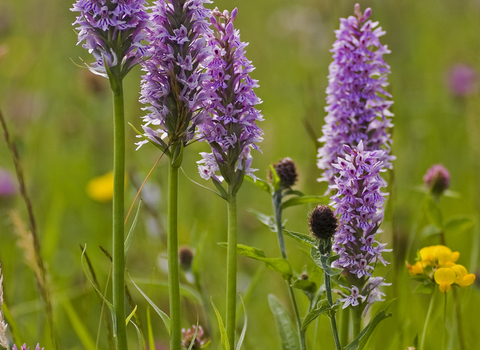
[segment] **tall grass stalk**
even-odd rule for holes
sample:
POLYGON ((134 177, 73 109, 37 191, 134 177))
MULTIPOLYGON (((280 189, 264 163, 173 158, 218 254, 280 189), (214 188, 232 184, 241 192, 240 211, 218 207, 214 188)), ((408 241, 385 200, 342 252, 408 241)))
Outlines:
POLYGON ((11 139, 3 114, 0 109, 0 123, 2 126, 4 133, 4 137, 13 159, 17 180, 19 184, 20 192, 22 198, 26 206, 29 220, 30 235, 33 242, 34 257, 31 257, 35 265, 34 271, 39 271, 36 274, 37 283, 40 293, 41 298, 43 301, 46 313, 47 322, 53 349, 57 350, 58 348, 57 340, 55 332, 50 292, 47 283, 47 272, 41 253, 41 247, 31 200, 26 188, 26 184, 24 176, 23 169, 15 143, 11 139))
POLYGON ((437 288, 435 288, 431 296, 431 298, 427 314, 425 321, 422 335, 420 345, 420 349, 418 350, 425 350, 424 345, 426 334, 428 324, 430 320, 433 309, 434 302, 437 288))
MULTIPOLYGON (((283 187, 275 192, 272 198, 274 213, 275 211, 275 220, 277 231, 277 238, 281 252, 282 258, 287 259, 286 249, 283 235, 282 216, 282 197, 283 187)), ((286 281, 289 291, 289 293, 293 308, 298 333, 300 341, 300 346, 301 350, 306 350, 305 332, 302 329, 302 324, 298 308, 293 289, 291 285, 291 279, 286 281)))

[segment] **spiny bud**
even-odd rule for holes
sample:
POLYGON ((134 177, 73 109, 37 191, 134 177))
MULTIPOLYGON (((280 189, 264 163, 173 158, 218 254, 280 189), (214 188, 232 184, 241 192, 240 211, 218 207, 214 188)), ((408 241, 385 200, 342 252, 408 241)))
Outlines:
POLYGON ((435 164, 428 170, 423 179, 426 185, 434 195, 441 195, 445 190, 449 188, 450 182, 450 175, 447 169, 441 164, 435 164))
POLYGON ((188 247, 181 247, 179 251, 179 260, 181 267, 185 269, 185 270, 189 270, 191 267, 194 256, 194 254, 192 250, 188 247))
POLYGON ((318 205, 313 211, 310 216, 309 220, 309 224, 310 230, 313 236, 318 239, 322 240, 326 240, 331 239, 334 235, 337 228, 337 220, 332 211, 328 206, 324 205, 318 205))
POLYGON ((285 188, 289 188, 293 186, 297 180, 298 176, 295 164, 292 159, 288 158, 284 158, 273 165, 274 168, 280 180, 281 186, 285 188))

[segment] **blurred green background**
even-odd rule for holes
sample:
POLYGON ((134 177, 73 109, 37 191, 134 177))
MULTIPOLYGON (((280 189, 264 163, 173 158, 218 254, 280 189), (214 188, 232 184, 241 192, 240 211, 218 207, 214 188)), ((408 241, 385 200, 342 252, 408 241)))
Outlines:
MULTIPOLYGON (((1 0, 0 5, 0 105, 20 152, 41 238, 42 252, 48 266, 58 332, 62 349, 83 349, 60 302, 64 298, 70 299, 92 337, 96 339, 101 306, 82 269, 79 244, 85 245, 103 287, 106 283, 110 264, 98 247, 111 248, 111 212, 110 203, 98 203, 88 197, 85 190, 88 180, 112 170, 112 100, 107 81, 77 66, 93 60, 81 46, 75 46, 77 37, 71 25, 76 16, 68 10, 72 4, 64 0, 1 0)), ((426 221, 420 213, 424 196, 418 188, 426 171, 432 164, 442 163, 451 171, 451 188, 459 196, 443 198, 440 205, 445 217, 469 214, 477 223, 480 206, 480 95, 478 89, 463 97, 449 91, 448 73, 455 64, 465 64, 480 72, 480 1, 414 0, 360 1, 362 8, 372 7, 372 20, 378 21, 387 33, 381 40, 393 52, 383 58, 391 67, 389 91, 393 94, 394 129, 393 134, 394 171, 388 174, 390 196, 381 240, 397 250, 387 255, 387 260, 400 262, 376 271, 395 284, 386 289, 387 299, 397 298, 391 309, 395 315, 382 323, 369 345, 369 349, 405 349, 422 330, 430 296, 411 293, 417 283, 409 280, 403 261, 413 262, 417 248, 439 242, 435 237, 424 238, 420 233, 426 221), (414 245, 405 253, 409 239, 414 245)), ((327 185, 315 181, 321 175, 316 166, 316 146, 309 133, 320 136, 323 123, 330 49, 335 39, 333 31, 339 27, 339 18, 353 14, 354 1, 312 0, 285 1, 223 0, 210 5, 229 10, 239 7, 236 23, 243 40, 249 42, 247 56, 257 68, 251 75, 261 82, 256 94, 264 101, 260 108, 265 118, 261 125, 265 133, 262 153, 254 152, 254 167, 260 169, 257 176, 265 178, 269 164, 288 156, 296 161, 301 176, 296 188, 308 194, 324 194, 327 185)), ((194 247, 201 242, 195 256, 206 295, 211 296, 223 315, 224 306, 226 250, 215 243, 226 240, 226 203, 180 175, 180 244, 194 247)), ((19 210, 26 221, 25 205, 18 196, 0 199, 0 257, 4 278, 5 299, 26 341, 33 345, 38 341, 48 348, 43 312, 33 274, 25 265, 9 214, 12 209, 19 210)), ((165 263, 166 161, 160 161, 142 195, 149 205, 141 211, 141 219, 126 262, 131 277, 166 281, 165 263)), ((287 290, 281 278, 258 262, 239 257, 239 290, 244 290, 258 269, 263 270, 252 296, 245 304, 250 319, 244 349, 280 349, 280 342, 267 301, 268 293, 274 293, 289 307, 287 290)), ((263 249, 269 257, 279 256, 276 239, 247 212, 249 208, 271 214, 270 197, 246 182, 239 193, 239 242, 263 249)), ((139 185, 159 156, 158 150, 148 145, 135 152, 135 133, 127 126, 127 208, 132 201, 139 185)), ((458 292, 467 349, 478 348, 477 329, 480 295, 477 285, 458 292)), ((471 272, 478 271, 480 241, 478 224, 455 236, 447 236, 447 245, 461 253, 459 262, 471 272)), ((125 81, 126 120, 138 128, 141 124, 141 106, 138 102, 140 70, 137 66, 125 81)), ((438 298, 425 349, 440 348, 443 325, 443 299, 438 298)), ((189 178, 208 186, 198 175, 195 162, 200 159, 199 152, 208 150, 205 144, 197 143, 186 150, 183 167, 189 178)), ((287 228, 306 233, 308 213, 314 207, 305 205, 286 210, 287 228)), ((308 255, 293 241, 287 238, 289 259, 297 272, 314 269, 308 255)), ((328 319, 322 318, 319 325, 319 341, 312 345, 313 327, 307 332, 311 349, 332 349, 333 345, 328 319)), ((447 349, 459 349, 452 307, 452 295, 448 295, 447 349)), ((141 286, 163 310, 169 311, 165 288, 141 286)), ((185 301, 183 327, 195 324, 197 311, 203 316, 200 305, 185 301)), ((154 314, 154 332, 159 349, 166 349, 168 342, 161 320, 154 314)), ((0 167, 13 172, 12 158, 2 137, 0 141, 0 167)), ((145 322, 147 304, 137 292, 132 294, 139 307, 138 313, 145 322)), ((130 332, 131 348, 137 348, 134 328, 130 332)), ((298 293, 303 313, 308 302, 298 293)), ((107 347, 102 328, 100 348, 107 347)))

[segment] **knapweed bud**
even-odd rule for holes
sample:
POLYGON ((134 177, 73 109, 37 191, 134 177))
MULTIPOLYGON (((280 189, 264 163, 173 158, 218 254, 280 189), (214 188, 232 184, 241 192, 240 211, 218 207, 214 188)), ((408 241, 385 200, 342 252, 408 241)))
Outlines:
POLYGON ((432 194, 437 195, 441 195, 445 190, 449 188, 450 182, 450 175, 447 169, 443 165, 439 164, 435 164, 429 169, 423 178, 425 184, 432 194))
POLYGON ((281 186, 285 188, 289 188, 293 186, 298 179, 298 175, 295 164, 292 159, 288 158, 284 158, 273 165, 274 168, 277 173, 278 177, 279 177, 281 186))
POLYGON ((181 247, 179 251, 179 260, 180 264, 183 269, 188 270, 191 268, 194 255, 193 251, 188 247, 181 247))
POLYGON ((318 205, 313 211, 310 216, 309 220, 309 224, 310 230, 313 236, 318 239, 323 240, 328 240, 334 237, 337 227, 337 220, 332 211, 328 206, 324 205, 318 205))

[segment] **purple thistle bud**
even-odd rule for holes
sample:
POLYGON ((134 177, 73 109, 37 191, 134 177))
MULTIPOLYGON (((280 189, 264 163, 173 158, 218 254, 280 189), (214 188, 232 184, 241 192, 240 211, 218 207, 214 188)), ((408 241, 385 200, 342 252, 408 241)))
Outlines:
MULTIPOLYGON (((181 140, 186 143, 192 139, 197 125, 203 124, 207 114, 205 107, 209 98, 202 85, 208 76, 204 71, 205 60, 209 53, 205 38, 211 31, 208 27, 208 21, 209 11, 204 8, 204 3, 212 3, 208 0, 172 1, 160 0, 153 3, 150 19, 152 27, 147 29, 147 34, 146 38, 150 45, 148 52, 149 59, 142 63, 142 70, 146 73, 142 77, 140 103, 147 105, 143 109, 148 113, 143 117, 145 137, 154 142, 161 144, 160 140, 168 136, 170 144, 181 140)), ((137 143, 139 147, 149 140, 144 140, 137 143)))
POLYGON ((319 205, 311 212, 309 220, 309 226, 311 234, 316 238, 322 240, 330 240, 334 235, 337 228, 337 220, 332 211, 328 206, 324 205, 319 205))
POLYGON ((233 173, 236 169, 242 171, 251 176, 256 169, 251 168, 252 157, 250 153, 251 149, 258 149, 257 143, 262 141, 263 131, 256 125, 256 121, 262 121, 263 117, 254 106, 262 102, 252 90, 258 86, 258 81, 253 79, 248 74, 254 70, 253 64, 245 57, 245 48, 248 44, 241 41, 239 31, 234 28, 233 21, 237 14, 237 8, 232 11, 231 17, 227 11, 221 12, 216 8, 212 12, 210 20, 216 31, 214 35, 208 38, 207 44, 211 52, 207 65, 207 71, 209 78, 204 84, 206 93, 210 98, 210 103, 207 109, 211 117, 200 127, 200 131, 212 148, 212 153, 202 153, 203 159, 198 162, 200 175, 205 179, 213 178, 220 183, 224 177, 228 184, 234 182, 233 173), (222 175, 217 174, 218 169, 222 175))
POLYGON ((426 186, 431 192, 433 194, 437 196, 441 195, 445 190, 449 188, 450 182, 450 175, 447 169, 441 164, 435 164, 427 170, 427 172, 423 178, 426 186))
MULTIPOLYGON (((293 160, 287 157, 279 161, 275 164, 273 166, 280 180, 280 185, 284 188, 291 188, 296 182, 298 178, 298 175, 297 171, 296 166, 293 160)), ((270 171, 268 174, 270 181, 272 176, 272 175, 270 171)))
POLYGON ((385 166, 391 168, 390 161, 395 158, 389 155, 390 146, 392 142, 387 130, 392 126, 390 117, 394 115, 388 110, 393 102, 384 99, 391 96, 385 89, 387 85, 387 74, 391 72, 389 65, 384 62, 383 55, 391 52, 379 42, 379 37, 385 34, 381 27, 377 27, 378 23, 368 19, 372 13, 370 8, 361 13, 359 4, 355 4, 355 16, 340 19, 340 29, 335 31, 337 39, 334 44, 332 50, 334 59, 329 68, 329 85, 326 91, 328 105, 325 109, 327 113, 322 131, 324 135, 318 140, 324 144, 318 151, 318 167, 325 172, 320 180, 334 184, 334 176, 339 170, 331 166, 339 156, 344 156, 343 145, 357 146, 363 139, 365 150, 371 151, 384 149, 385 166))
MULTIPOLYGON (((364 149, 363 140, 355 150, 346 145, 344 158, 338 157, 338 161, 332 165, 339 173, 334 177, 335 185, 330 185, 330 189, 338 191, 332 198, 331 206, 335 208, 335 213, 339 219, 339 226, 334 238, 333 251, 341 256, 338 260, 334 261, 333 266, 344 269, 344 274, 348 281, 352 283, 351 296, 342 300, 346 305, 350 304, 354 306, 358 304, 358 298, 369 303, 379 299, 379 295, 368 297, 374 288, 365 287, 371 277, 376 262, 387 263, 382 256, 382 252, 388 252, 392 249, 386 249, 386 244, 381 244, 375 240, 375 233, 380 232, 379 227, 383 219, 384 213, 383 205, 387 194, 380 190, 388 184, 381 178, 380 173, 385 171, 388 160, 385 150, 369 151, 364 149)), ((375 280, 376 288, 384 279, 378 276, 375 280)))
POLYGON ((73 24, 78 32, 78 44, 85 42, 82 46, 97 59, 89 68, 93 73, 107 77, 106 66, 110 68, 120 65, 119 73, 122 78, 128 73, 133 66, 141 61, 145 53, 146 48, 141 42, 144 38, 143 30, 148 24, 148 16, 145 11, 145 0, 77 0, 71 11, 80 13, 73 24))

